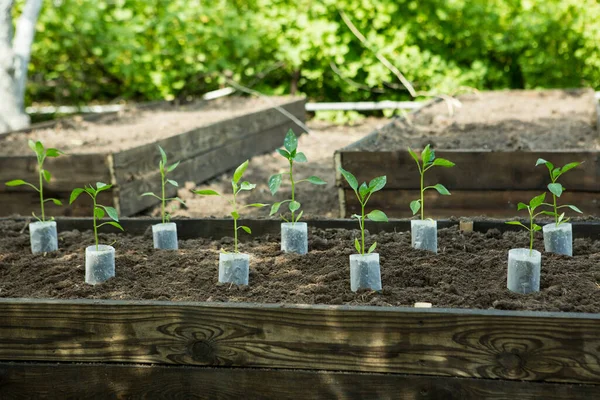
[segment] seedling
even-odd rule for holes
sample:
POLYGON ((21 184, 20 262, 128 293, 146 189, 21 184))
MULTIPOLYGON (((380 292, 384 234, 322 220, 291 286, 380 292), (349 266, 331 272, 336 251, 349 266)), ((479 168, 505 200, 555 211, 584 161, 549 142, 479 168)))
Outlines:
POLYGON ((44 180, 49 183, 52 177, 51 173, 43 167, 44 162, 47 157, 57 157, 61 154, 64 154, 60 150, 53 148, 46 149, 40 141, 35 142, 29 139, 28 143, 29 147, 36 153, 39 173, 39 187, 20 179, 8 181, 4 185, 11 187, 25 185, 30 186, 39 193, 40 200, 41 218, 37 216, 32 211, 32 215, 39 221, 42 222, 46 221, 44 204, 49 201, 52 201, 55 205, 62 206, 62 202, 55 198, 50 198, 44 199, 43 186, 44 180))
MULTIPOLYGON (((361 205, 361 214, 359 215, 355 214, 351 216, 358 219, 361 232, 361 239, 360 243, 356 237, 355 240, 355 247, 358 253, 364 255, 365 253, 365 228, 364 224, 366 219, 376 222, 388 222, 388 219, 385 213, 379 210, 373 210, 365 215, 365 208, 372 194, 382 189, 386 183, 386 176, 377 177, 370 181, 368 185, 364 182, 359 186, 357 180, 354 175, 340 167, 339 170, 352 189, 353 189, 361 205)), ((367 254, 372 253, 375 249, 377 244, 375 241, 368 249, 367 254)))
MULTIPOLYGON (((238 221, 240 217, 239 210, 249 207, 255 207, 260 208, 268 205, 261 203, 256 203, 240 206, 237 203, 237 195, 242 191, 252 191, 256 186, 256 184, 252 184, 247 181, 243 181, 240 185, 240 181, 249 164, 249 160, 247 160, 239 166, 235 171, 232 178, 233 199, 228 201, 232 207, 231 215, 234 221, 234 252, 239 254, 238 247, 238 230, 241 229, 251 235, 251 229, 247 226, 242 225, 238 227, 238 221)), ((210 196, 223 196, 214 190, 206 189, 204 190, 193 190, 192 192, 196 194, 210 196)))
POLYGON ((507 221, 505 224, 522 226, 524 228, 529 231, 530 235, 530 255, 532 255, 533 247, 534 236, 534 232, 542 230, 541 226, 534 223, 535 218, 542 214, 551 215, 555 215, 548 211, 543 211, 536 213, 535 212, 536 209, 544 204, 546 193, 542 193, 541 195, 537 196, 530 200, 529 205, 521 202, 518 203, 517 208, 519 210, 527 209, 529 216, 529 227, 525 226, 525 225, 518 221, 507 221))
POLYGON ((424 178, 425 172, 435 166, 445 167, 447 168, 455 166, 454 163, 446 159, 435 157, 435 151, 428 145, 423 149, 420 160, 418 156, 409 146, 408 151, 417 164, 420 176, 420 199, 412 201, 410 204, 410 208, 414 215, 421 211, 421 220, 425 219, 424 214, 424 191, 430 189, 435 189, 442 195, 449 195, 451 194, 445 186, 441 184, 436 184, 432 186, 424 187, 424 178))
POLYGON ((560 197, 565 190, 561 183, 556 182, 559 177, 566 172, 580 165, 582 162, 573 162, 567 164, 561 168, 555 168, 552 163, 543 159, 539 158, 536 163, 536 166, 544 164, 547 168, 552 182, 547 185, 548 189, 552 194, 553 200, 553 204, 544 203, 544 205, 552 207, 554 211, 553 214, 555 221, 556 227, 563 223, 568 222, 570 218, 565 218, 565 212, 559 214, 559 210, 567 207, 578 213, 582 213, 582 211, 577 207, 573 205, 567 205, 557 206, 557 197, 560 197))
POLYGON ((71 204, 83 193, 87 193, 91 198, 93 202, 93 225, 95 241, 96 251, 98 251, 99 242, 98 235, 98 228, 99 228, 105 225, 111 225, 123 231, 124 230, 118 222, 118 214, 115 208, 98 204, 97 197, 100 192, 110 189, 113 186, 98 181, 95 188, 90 184, 83 188, 76 188, 71 192, 69 205, 71 204), (113 221, 108 221, 98 224, 98 220, 101 220, 106 214, 113 221))
POLYGON ((166 201, 175 200, 185 205, 184 201, 178 197, 166 197, 166 185, 169 184, 175 187, 178 187, 178 182, 167 178, 167 173, 176 169, 180 162, 180 161, 170 165, 167 165, 167 155, 160 145, 157 145, 161 155, 159 163, 159 169, 161 176, 161 197, 151 192, 145 192, 140 196, 153 196, 161 201, 161 215, 163 224, 170 220, 170 214, 166 210, 166 201))
MULTIPOLYGON (((301 152, 297 152, 298 139, 291 128, 287 133, 284 142, 284 149, 277 149, 280 155, 289 161, 289 176, 291 184, 291 198, 283 201, 274 203, 271 209, 270 215, 276 214, 283 203, 289 203, 288 207, 291 213, 290 221, 281 213, 281 217, 284 221, 294 223, 299 221, 304 211, 300 211, 297 215, 295 213, 300 210, 301 204, 295 200, 295 189, 297 184, 304 182, 308 182, 317 185, 323 185, 327 183, 320 178, 315 176, 311 176, 305 179, 294 181, 293 168, 294 162, 303 163, 307 162, 306 156, 301 152)), ((269 179, 268 184, 272 195, 275 195, 279 189, 282 182, 283 174, 274 174, 269 179)))

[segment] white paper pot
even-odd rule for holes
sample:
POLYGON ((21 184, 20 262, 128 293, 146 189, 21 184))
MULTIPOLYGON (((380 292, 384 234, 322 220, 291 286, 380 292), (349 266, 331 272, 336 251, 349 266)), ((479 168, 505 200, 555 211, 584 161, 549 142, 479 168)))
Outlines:
POLYGON ((157 249, 173 250, 177 250, 178 248, 177 227, 175 223, 160 223, 152 226, 154 248, 157 249))
POLYGON ((39 222, 30 223, 29 226, 31 250, 33 254, 49 252, 58 250, 57 230, 55 221, 47 221, 43 222, 37 221, 39 222))
POLYGON ((249 255, 241 253, 220 253, 219 258, 219 283, 232 283, 238 285, 248 285, 249 279, 249 255))
POLYGON ((543 232, 545 251, 548 252, 570 256, 572 256, 572 225, 568 223, 561 224, 557 227, 554 223, 543 225, 543 232))
POLYGON ((298 222, 294 223, 281 223, 281 251, 288 253, 307 254, 308 250, 308 244, 307 223, 303 222, 298 222))
POLYGON ((507 288, 512 291, 517 293, 526 294, 539 291, 540 285, 541 263, 541 253, 535 250, 531 251, 525 248, 509 249, 508 261, 507 284, 507 288))
POLYGON ((380 270, 379 253, 372 253, 370 254, 354 254, 350 255, 350 274, 351 290, 355 292, 359 289, 367 289, 379 291, 382 289, 380 270))
POLYGON ((112 246, 106 245, 98 245, 98 250, 94 244, 86 248, 85 262, 86 266, 85 275, 85 282, 89 284, 94 285, 105 282, 107 280, 115 276, 115 250, 112 246))
POLYGON ((411 238, 412 248, 425 250, 437 253, 437 221, 426 219, 428 220, 411 220, 411 238))

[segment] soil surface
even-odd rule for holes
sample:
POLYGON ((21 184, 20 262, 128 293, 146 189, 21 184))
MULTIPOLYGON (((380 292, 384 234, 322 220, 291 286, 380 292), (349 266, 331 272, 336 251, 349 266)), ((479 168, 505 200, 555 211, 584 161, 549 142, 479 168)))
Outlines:
POLYGON ((594 93, 591 89, 577 89, 577 90, 511 91, 484 92, 459 96, 459 104, 452 105, 447 101, 441 101, 424 108, 406 120, 397 119, 391 124, 380 130, 375 140, 366 142, 352 150, 405 150, 407 146, 422 148, 429 143, 436 149, 487 149, 504 151, 525 150, 548 150, 577 149, 600 150, 600 134, 597 128, 597 114, 594 93))
MULTIPOLYGON (((335 182, 334 151, 356 141, 388 123, 388 119, 370 117, 353 126, 341 125, 333 125, 322 121, 312 120, 306 122, 312 133, 302 135, 299 139, 298 149, 306 155, 308 162, 294 164, 294 179, 298 180, 314 175, 326 181, 328 185, 313 185, 307 182, 296 185, 296 200, 300 202, 306 218, 340 217, 338 195, 335 182)), ((185 183, 179 191, 178 196, 186 201, 186 206, 181 206, 177 201, 169 205, 174 217, 230 217, 231 208, 226 200, 231 199, 231 179, 233 171, 228 172, 204 184, 196 185, 192 182, 185 183), (219 198, 211 196, 200 196, 192 194, 189 189, 212 189, 224 194, 225 198, 219 198)), ((268 180, 271 175, 286 172, 289 167, 288 161, 275 151, 267 154, 253 157, 243 179, 258 185, 252 192, 242 192, 238 197, 240 204, 259 203, 271 203, 291 198, 291 188, 286 175, 280 189, 274 198, 268 189, 268 180)), ((245 216, 258 217, 268 217, 270 208, 247 208, 241 213, 245 216)), ((156 207, 145 213, 155 217, 160 215, 160 207, 156 207)))
POLYGON ((103 116, 93 121, 86 121, 79 117, 61 121, 54 128, 38 129, 28 133, 15 133, 0 137, 0 155, 31 155, 32 151, 27 144, 28 139, 41 140, 46 147, 55 147, 67 153, 76 154, 103 153, 114 152, 150 143, 200 127, 249 113, 258 111, 293 100, 293 97, 252 98, 238 97, 227 97, 204 102, 200 102, 183 106, 153 107, 137 109, 129 109, 113 114, 103 116))
MULTIPOLYGON (((302 256, 281 254, 278 235, 259 237, 241 245, 241 251, 251 254, 250 285, 241 287, 217 284, 218 257, 220 248, 232 249, 232 238, 180 240, 180 251, 153 251, 150 226, 144 236, 101 234, 101 242, 110 243, 116 240, 116 277, 100 285, 92 286, 84 284, 84 248, 93 242, 91 232, 68 231, 59 233, 59 251, 42 255, 30 255, 28 232, 22 221, 0 220, 0 297, 10 298, 27 297, 31 298, 146 299, 181 301, 248 302, 301 304, 335 304, 397 306, 411 306, 416 302, 431 302, 434 307, 446 307, 517 310, 600 312, 600 241, 579 238, 574 241, 574 258, 543 253, 542 264, 541 292, 528 295, 516 294, 506 290, 507 251, 512 247, 522 247, 528 244, 528 233, 491 230, 486 233, 460 232, 457 228, 441 229, 439 233, 439 255, 411 249, 409 233, 384 233, 368 236, 368 243, 377 240, 381 263, 383 290, 379 293, 365 290, 354 293, 349 288, 349 255, 354 252, 352 242, 358 231, 309 229, 309 254, 302 256)), ((543 250, 543 242, 538 238, 534 248, 543 250)))

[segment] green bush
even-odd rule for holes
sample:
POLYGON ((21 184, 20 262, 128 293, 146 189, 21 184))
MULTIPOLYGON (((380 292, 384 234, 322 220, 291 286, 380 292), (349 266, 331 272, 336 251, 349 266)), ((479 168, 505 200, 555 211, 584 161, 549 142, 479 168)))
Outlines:
POLYGON ((198 95, 224 84, 224 72, 231 73, 234 79, 270 94, 288 93, 296 76, 299 91, 316 100, 350 101, 411 98, 393 74, 352 34, 339 15, 338 8, 346 13, 375 49, 401 70, 420 92, 455 93, 465 86, 481 89, 591 86, 600 90, 600 3, 592 0, 296 0, 51 0, 46 2, 40 16, 32 57, 27 101, 46 101, 69 104, 120 99, 148 100, 198 95))

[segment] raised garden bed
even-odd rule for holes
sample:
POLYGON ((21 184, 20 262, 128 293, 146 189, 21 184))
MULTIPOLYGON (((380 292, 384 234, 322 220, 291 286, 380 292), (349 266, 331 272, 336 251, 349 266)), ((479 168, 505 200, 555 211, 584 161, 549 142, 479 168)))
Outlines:
MULTIPOLYGON (((181 106, 171 105, 156 105, 91 119, 70 119, 51 124, 45 123, 37 129, 3 135, 0 139, 0 183, 17 178, 35 182, 37 178, 35 157, 27 145, 27 139, 42 140, 47 147, 57 147, 69 155, 47 161, 46 168, 52 172, 53 178, 46 188, 48 196, 57 198, 68 204, 68 196, 73 188, 100 181, 113 184, 113 190, 105 193, 101 201, 116 208, 122 216, 132 215, 156 204, 156 198, 139 196, 142 192, 160 190, 157 143, 163 147, 171 159, 180 160, 181 164, 171 177, 180 182, 201 182, 229 170, 250 157, 273 150, 279 146, 288 130, 292 128, 298 133, 303 130, 272 106, 281 106, 301 121, 305 121, 304 98, 283 97, 269 99, 229 98, 181 106)), ((25 187, 9 188, 0 184, 0 215, 20 214, 27 215, 37 207, 38 194, 25 187)), ((91 202, 68 207, 48 205, 49 215, 91 215, 91 202)), ((170 186, 168 195, 174 195, 176 188, 170 186)))
MULTIPOLYGON (((489 215, 487 216, 515 216, 516 204, 545 191, 550 179, 542 167, 534 168, 537 158, 543 158, 561 166, 574 161, 585 161, 585 167, 565 176, 563 184, 567 189, 561 201, 578 205, 587 214, 600 215, 600 134, 598 130, 597 104, 592 90, 551 90, 547 91, 523 91, 487 92, 459 97, 463 107, 453 109, 454 114, 450 117, 446 102, 434 101, 406 118, 398 119, 359 141, 336 152, 335 165, 355 173, 360 181, 376 176, 387 175, 388 181, 386 187, 372 202, 373 207, 383 209, 394 217, 407 217, 412 214, 408 206, 411 201, 419 197, 419 176, 414 162, 406 150, 408 146, 420 149, 430 142, 438 155, 457 163, 453 169, 433 169, 427 179, 444 185, 452 192, 452 196, 438 196, 432 192, 427 193, 425 200, 433 217, 489 215)), ((341 217, 347 217, 358 211, 359 205, 352 191, 338 173, 338 183, 341 217)))
POLYGON ((117 276, 96 287, 83 285, 82 250, 91 239, 87 219, 58 219, 60 251, 44 255, 30 256, 24 220, 0 219, 0 297, 0 331, 0 397, 129 397, 147 393, 159 397, 244 398, 340 398, 497 399, 588 399, 600 396, 600 289, 595 284, 600 281, 600 224, 596 221, 574 221, 574 258, 544 254, 541 293, 524 296, 498 289, 506 283, 506 251, 518 241, 527 242, 526 234, 497 220, 474 221, 472 232, 458 230, 459 220, 440 221, 440 253, 436 255, 410 248, 409 220, 394 220, 389 223, 366 224, 382 255, 383 292, 350 292, 347 266, 356 220, 310 220, 309 255, 283 255, 278 248, 279 220, 244 220, 255 235, 241 246, 252 255, 250 287, 215 285, 218 248, 230 245, 231 220, 177 220, 182 249, 177 253, 153 251, 149 229, 156 219, 123 219, 122 224, 130 235, 102 234, 104 241, 117 240, 117 276), (404 308, 416 301, 432 301, 433 309, 404 308), (552 312, 489 309, 548 310, 552 312))

